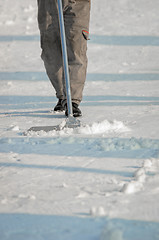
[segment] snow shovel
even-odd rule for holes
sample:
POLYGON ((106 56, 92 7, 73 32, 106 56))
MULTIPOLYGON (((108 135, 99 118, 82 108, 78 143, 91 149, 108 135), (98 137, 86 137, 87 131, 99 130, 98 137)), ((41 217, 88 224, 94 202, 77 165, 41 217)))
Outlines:
POLYGON ((79 120, 78 120, 74 117, 73 116, 72 104, 71 97, 70 81, 68 63, 67 49, 66 42, 65 30, 64 21, 62 4, 62 0, 57 0, 58 6, 58 13, 60 29, 61 43, 62 50, 63 66, 64 70, 64 74, 66 89, 67 106, 68 110, 68 116, 65 122, 55 126, 40 126, 32 127, 27 131, 43 131, 47 132, 55 130, 59 131, 63 129, 64 128, 75 128, 80 126, 81 125, 79 120))

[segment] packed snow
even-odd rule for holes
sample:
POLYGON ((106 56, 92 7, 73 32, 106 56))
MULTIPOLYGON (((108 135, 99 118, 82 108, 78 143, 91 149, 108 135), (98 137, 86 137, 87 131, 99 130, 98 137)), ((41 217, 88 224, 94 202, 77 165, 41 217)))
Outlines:
POLYGON ((159 4, 158 0, 140 0, 92 1, 91 8, 90 39, 88 43, 88 68, 87 79, 83 95, 83 100, 80 106, 83 115, 80 119, 81 126, 73 129, 69 128, 62 128, 67 121, 63 112, 55 115, 53 108, 57 101, 54 91, 46 75, 42 60, 40 58, 41 53, 37 20, 37 8, 36 1, 26 0, 0 1, 0 64, 1 68, 0 75, 0 177, 0 240, 145 240, 159 240, 159 76, 158 68, 159 56, 159 16, 158 12, 159 4), (57 126, 61 126, 61 130, 47 132, 41 131, 35 132, 27 130, 34 126, 57 126))

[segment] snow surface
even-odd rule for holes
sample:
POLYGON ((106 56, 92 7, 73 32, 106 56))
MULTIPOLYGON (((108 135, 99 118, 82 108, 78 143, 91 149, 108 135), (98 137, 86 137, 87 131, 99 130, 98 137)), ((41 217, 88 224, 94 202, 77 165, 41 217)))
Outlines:
POLYGON ((87 79, 81 109, 84 116, 80 119, 82 126, 76 129, 64 129, 59 132, 53 131, 47 134, 43 132, 24 134, 32 126, 42 126, 62 124, 66 122, 64 113, 55 114, 52 110, 56 102, 55 93, 46 75, 40 56, 39 32, 36 19, 37 13, 36 1, 0 0, 0 64, 1 68, 0 75, 1 82, 0 91, 0 219, 0 240, 135 240, 159 240, 159 69, 158 65, 159 59, 159 0, 140 0, 92 1, 90 32, 91 39, 88 43, 88 55, 89 61, 87 79))

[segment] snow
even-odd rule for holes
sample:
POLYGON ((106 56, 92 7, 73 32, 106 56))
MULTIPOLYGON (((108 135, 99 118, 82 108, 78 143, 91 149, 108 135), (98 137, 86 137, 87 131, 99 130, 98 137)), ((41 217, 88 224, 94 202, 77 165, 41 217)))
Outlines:
POLYGON ((0 75, 0 177, 0 240, 79 240, 159 240, 159 96, 159 75, 158 71, 159 41, 159 17, 158 12, 159 2, 155 0, 150 1, 142 0, 92 1, 91 13, 90 38, 88 45, 88 71, 83 100, 81 106, 83 116, 80 120, 82 125, 75 129, 65 128, 60 131, 42 132, 26 132, 31 126, 47 126, 62 125, 66 123, 64 113, 55 114, 52 110, 57 101, 54 91, 45 73, 44 67, 40 57, 39 31, 37 25, 37 3, 30 0, 24 1, 6 0, 0 2, 0 64, 1 68, 0 75))
MULTIPOLYGON (((107 134, 111 132, 119 133, 129 131, 129 129, 121 122, 117 121, 113 121, 112 123, 107 120, 105 120, 101 122, 95 122, 91 124, 81 124, 81 122, 79 127, 77 124, 77 126, 73 128, 71 127, 67 127, 67 120, 63 120, 59 125, 60 130, 52 130, 48 132, 43 131, 45 130, 36 131, 38 132, 27 130, 28 131, 24 132, 24 135, 29 136, 66 136, 70 135, 79 134, 88 135, 107 134)), ((16 126, 11 129, 13 130, 17 129, 17 126, 16 126)), ((78 120, 77 123, 78 125, 78 120)))

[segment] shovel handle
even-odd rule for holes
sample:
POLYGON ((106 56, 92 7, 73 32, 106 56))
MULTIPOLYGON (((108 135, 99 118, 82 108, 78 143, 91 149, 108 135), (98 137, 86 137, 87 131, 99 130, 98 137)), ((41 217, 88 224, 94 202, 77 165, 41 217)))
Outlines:
POLYGON ((64 71, 64 75, 66 87, 66 96, 67 100, 68 116, 70 115, 73 116, 72 106, 71 91, 70 84, 70 80, 68 64, 68 57, 67 53, 66 38, 65 31, 64 20, 63 13, 62 0, 57 0, 58 6, 58 13, 60 29, 61 42, 62 52, 63 63, 64 71))

